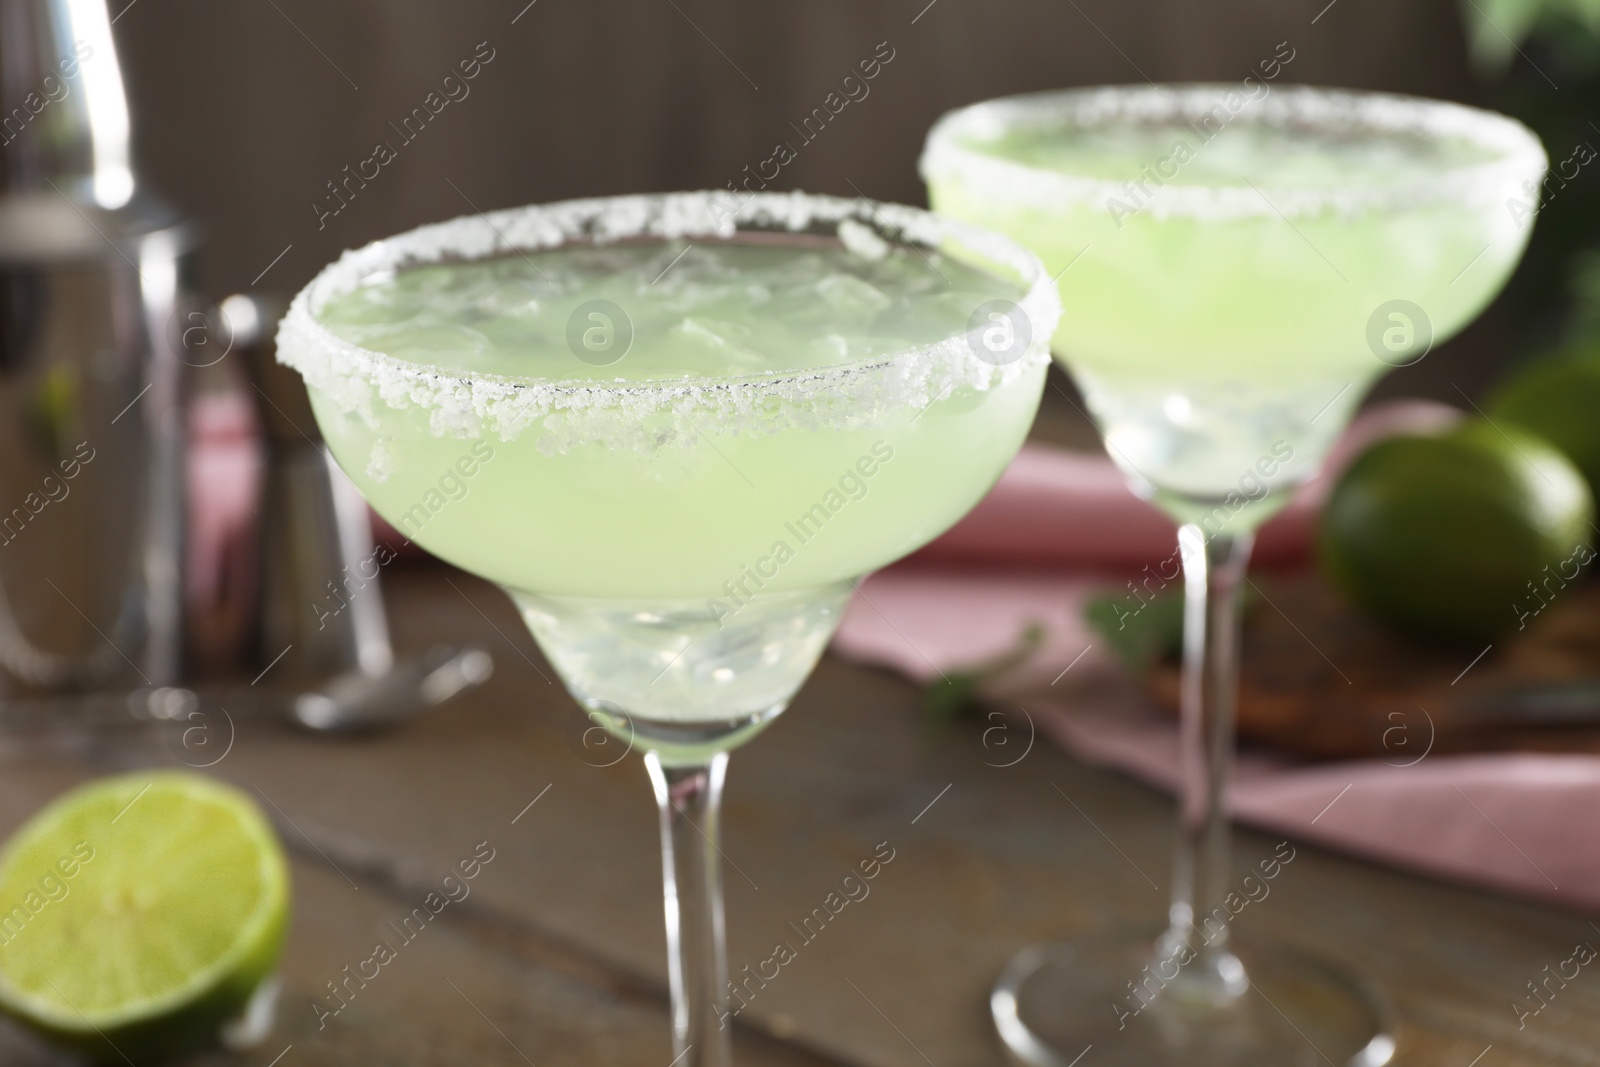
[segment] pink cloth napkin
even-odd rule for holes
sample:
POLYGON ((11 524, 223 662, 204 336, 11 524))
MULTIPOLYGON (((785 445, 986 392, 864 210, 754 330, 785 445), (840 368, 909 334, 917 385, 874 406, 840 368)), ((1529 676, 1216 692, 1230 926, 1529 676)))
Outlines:
MULTIPOLYGON (((1178 782, 1176 729, 1172 718, 1146 705, 1132 686, 1107 678, 1120 671, 1082 620, 1085 601, 1120 585, 1130 571, 1171 555, 1176 536, 1171 523, 1127 491, 1109 459, 1030 444, 973 514, 917 556, 868 578, 851 604, 834 642, 835 652, 928 682, 944 671, 975 666, 1015 647, 1021 631, 1032 622, 1044 627, 1043 645, 1027 664, 1003 676, 992 695, 1018 701, 1038 730, 1084 761, 1117 769, 1170 792, 1178 782)), ((1237 819, 1255 826, 1409 869, 1582 909, 1600 907, 1600 757, 1576 755, 1494 754, 1344 762, 1311 765, 1248 752, 1241 757, 1229 803, 1237 819)), ((1332 475, 1324 473, 1262 531, 1259 543, 1264 563, 1291 565, 1308 561, 1315 517, 1332 475)), ((1376 437, 1398 431, 1436 429, 1460 416, 1442 405, 1406 403, 1379 406, 1357 420, 1329 461, 1333 472, 1376 437)))

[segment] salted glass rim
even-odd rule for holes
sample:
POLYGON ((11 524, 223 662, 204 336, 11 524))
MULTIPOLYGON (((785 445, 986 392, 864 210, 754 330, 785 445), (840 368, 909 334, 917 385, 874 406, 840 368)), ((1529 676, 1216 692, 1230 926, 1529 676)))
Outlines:
POLYGON ((1181 174, 1161 181, 1150 206, 1157 217, 1235 218, 1252 215, 1306 215, 1330 211, 1355 212, 1431 202, 1480 201, 1543 175, 1548 156, 1536 135, 1519 121, 1498 113, 1452 102, 1398 94, 1295 85, 1272 87, 1235 110, 1225 105, 1228 93, 1246 94, 1241 83, 1168 83, 1148 85, 1100 86, 1015 95, 980 102, 947 112, 930 129, 918 169, 929 183, 960 177, 1006 189, 1005 199, 1034 203, 1105 202, 1127 194, 1126 182, 1041 167, 1003 158, 972 142, 1016 130, 1198 120, 1225 108, 1227 125, 1296 126, 1346 132, 1365 130, 1440 139, 1455 137, 1495 153, 1493 158, 1442 168, 1422 180, 1409 177, 1383 183, 1276 186, 1266 183, 1185 184, 1181 174))
POLYGON ((586 397, 683 398, 711 391, 828 384, 865 372, 880 372, 905 363, 981 362, 969 341, 970 327, 940 340, 884 354, 802 370, 635 380, 549 377, 449 369, 368 349, 338 336, 318 318, 328 301, 355 289, 372 276, 416 266, 476 261, 522 253, 640 240, 666 242, 677 239, 735 240, 740 232, 805 233, 827 225, 849 246, 839 226, 856 222, 890 244, 948 253, 952 244, 1012 273, 1021 295, 1016 302, 1032 325, 1036 344, 1018 365, 1049 358, 1044 343, 1053 333, 1060 313, 1059 296, 1039 257, 1012 239, 968 223, 897 203, 794 192, 736 194, 724 189, 575 199, 478 213, 419 227, 346 252, 322 269, 293 299, 277 331, 277 359, 317 386, 332 379, 364 378, 387 396, 407 383, 425 384, 430 391, 462 389, 493 399, 533 391, 543 394, 540 405, 586 397))

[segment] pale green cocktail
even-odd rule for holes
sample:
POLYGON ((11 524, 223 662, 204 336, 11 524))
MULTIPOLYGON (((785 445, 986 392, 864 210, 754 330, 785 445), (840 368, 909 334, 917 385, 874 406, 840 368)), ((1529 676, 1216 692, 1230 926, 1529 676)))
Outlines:
POLYGON ((787 699, 825 645, 854 578, 912 551, 952 524, 986 491, 1019 445, 1041 392, 1042 357, 1000 367, 975 357, 964 339, 973 311, 989 300, 1021 301, 1024 287, 944 255, 865 240, 860 250, 797 235, 778 243, 652 242, 554 250, 387 273, 331 298, 318 312, 323 326, 345 342, 458 379, 461 384, 310 376, 312 401, 331 449, 372 505, 403 533, 444 558, 506 587, 580 702, 640 719, 725 721, 764 713, 787 699), (533 380, 485 400, 484 385, 518 378, 533 380), (955 339, 952 352, 903 357, 955 339))
POLYGON ((1395 1052, 1388 1012, 1358 975, 1265 941, 1235 952, 1231 901, 1238 900, 1226 809, 1240 640, 1238 604, 1255 531, 1316 469, 1371 381, 1392 367, 1413 363, 1475 316, 1502 286, 1529 238, 1545 156, 1536 138, 1513 120, 1456 105, 1394 96, 1268 85, 1153 85, 1068 91, 985 102, 947 115, 931 130, 921 167, 935 208, 1014 236, 1039 254, 1057 281, 1064 311, 1053 346, 1080 386, 1110 454, 1138 490, 1180 523, 1178 552, 1159 571, 1175 585, 1181 553, 1184 618, 1179 835, 1164 933, 1096 936, 1020 950, 991 994, 991 1014, 1009 1051, 1033 1067, 1070 1067, 1090 1049, 1103 1067, 1267 1067, 1311 1062, 1381 1067, 1395 1052))
MULTIPOLYGON (((949 116, 931 133, 923 167, 934 208, 1012 235, 1037 252, 1057 281, 1066 313, 1054 342, 1088 398, 1114 459, 1158 494, 1220 501, 1257 478, 1264 458, 1274 487, 1289 487, 1312 474, 1372 378, 1415 359, 1476 316, 1501 287, 1529 237, 1535 196, 1522 187, 1539 176, 1543 155, 1521 126, 1466 109, 1393 97, 1355 97, 1286 88, 1228 110, 1229 86, 1182 86, 1156 90, 1093 90, 992 101, 949 116)), ((1271 508, 1251 508, 1246 522, 1262 522, 1271 508)))
MULTIPOLYGON (((471 427, 494 451, 456 501, 437 501, 436 515, 417 505, 468 448, 437 405, 375 406, 371 423, 318 389, 312 395, 336 453, 372 503, 404 532, 444 558, 512 588, 564 595, 687 600, 703 611, 714 600, 732 610, 751 595, 812 589, 862 574, 923 544, 966 511, 1016 450, 1040 385, 1039 361, 1004 374, 960 352, 1000 386, 980 393, 947 377, 944 398, 927 395, 933 380, 898 383, 875 371, 899 353, 962 336, 974 309, 989 299, 1021 300, 1022 287, 954 260, 899 249, 878 258, 823 244, 692 244, 676 241, 515 254, 464 265, 418 267, 340 295, 323 307, 319 318, 338 337, 366 348, 467 378, 493 375, 564 380, 568 394, 588 392, 610 406, 523 413, 508 403, 471 427), (587 363, 568 350, 568 320, 595 299, 624 309, 635 337, 616 363, 587 363)), ((625 344, 627 326, 580 312, 579 324, 595 346, 625 344)))
POLYGON ((298 295, 279 333, 279 357, 302 373, 329 449, 363 494, 404 536, 506 589, 569 690, 611 734, 643 750, 661 813, 676 1060, 683 1067, 724 1067, 728 1056, 716 813, 728 754, 781 712, 819 657, 859 576, 915 550, 957 521, 996 480, 1026 435, 1040 396, 1059 303, 1039 260, 1009 240, 911 208, 799 195, 756 195, 731 208, 721 193, 583 200, 433 225, 347 254, 298 295))

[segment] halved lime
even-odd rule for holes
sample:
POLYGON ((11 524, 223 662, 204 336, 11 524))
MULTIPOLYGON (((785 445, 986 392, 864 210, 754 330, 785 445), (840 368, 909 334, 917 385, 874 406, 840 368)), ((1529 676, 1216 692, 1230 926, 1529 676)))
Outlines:
POLYGON ((270 825, 248 795, 192 772, 153 771, 124 774, 91 782, 55 800, 19 829, 0 855, 0 1008, 100 1059, 167 1057, 215 1039, 221 1027, 240 1012, 275 966, 285 933, 289 896, 287 862, 270 825))

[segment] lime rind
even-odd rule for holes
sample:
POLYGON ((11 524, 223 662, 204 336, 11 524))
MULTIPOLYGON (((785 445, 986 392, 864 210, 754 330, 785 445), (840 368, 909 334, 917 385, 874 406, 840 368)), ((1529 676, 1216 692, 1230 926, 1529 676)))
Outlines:
POLYGON ((1595 417, 1600 404, 1600 352, 1582 347, 1540 362, 1516 374, 1496 391, 1487 406, 1490 417, 1498 423, 1511 422, 1550 441, 1580 469, 1595 496, 1600 497, 1600 420, 1595 417))
POLYGON ((1397 436, 1376 443, 1347 467, 1330 495, 1319 524, 1318 549, 1325 572, 1358 606, 1416 636, 1451 643, 1492 641, 1523 628, 1545 601, 1534 592, 1547 579, 1559 577, 1563 589, 1587 560, 1594 501, 1581 473, 1553 446, 1519 428, 1474 419, 1446 434, 1431 437, 1397 436))
MULTIPOLYGON (((231 897, 227 903, 241 919, 237 928, 226 930, 226 915, 210 915, 211 939, 227 941, 227 947, 210 960, 181 959, 185 947, 172 938, 170 972, 184 977, 143 996, 135 990, 149 970, 125 976, 116 1008, 88 1002, 104 997, 70 997, 49 972, 65 981, 74 964, 53 959, 42 969, 37 958, 11 959, 0 945, 0 1007, 69 1042, 104 1038, 119 1046, 118 1034, 131 1044, 173 1045, 164 1029, 212 1028, 239 1009, 276 963, 286 926, 289 892, 288 867, 272 828, 249 797, 234 788, 192 772, 133 772, 91 783, 65 794, 26 824, 0 854, 0 903, 18 899, 77 841, 108 840, 112 822, 125 821, 137 828, 141 804, 147 813, 165 808, 186 814, 187 826, 164 825, 146 833, 148 848, 136 855, 119 853, 107 844, 82 866, 101 860, 95 874, 99 884, 136 897, 145 888, 134 877, 160 861, 173 866, 215 863, 217 850, 205 845, 225 840, 230 859, 255 857, 255 871, 229 866, 227 879, 255 878, 255 890, 247 904, 231 897)), ((135 945, 87 944, 82 948, 127 960, 153 947, 146 941, 135 945)), ((99 912, 89 918, 107 934, 129 929, 99 912)), ((217 871, 201 881, 215 886, 217 871)), ((64 933, 58 921, 50 924, 58 936, 64 933)))

